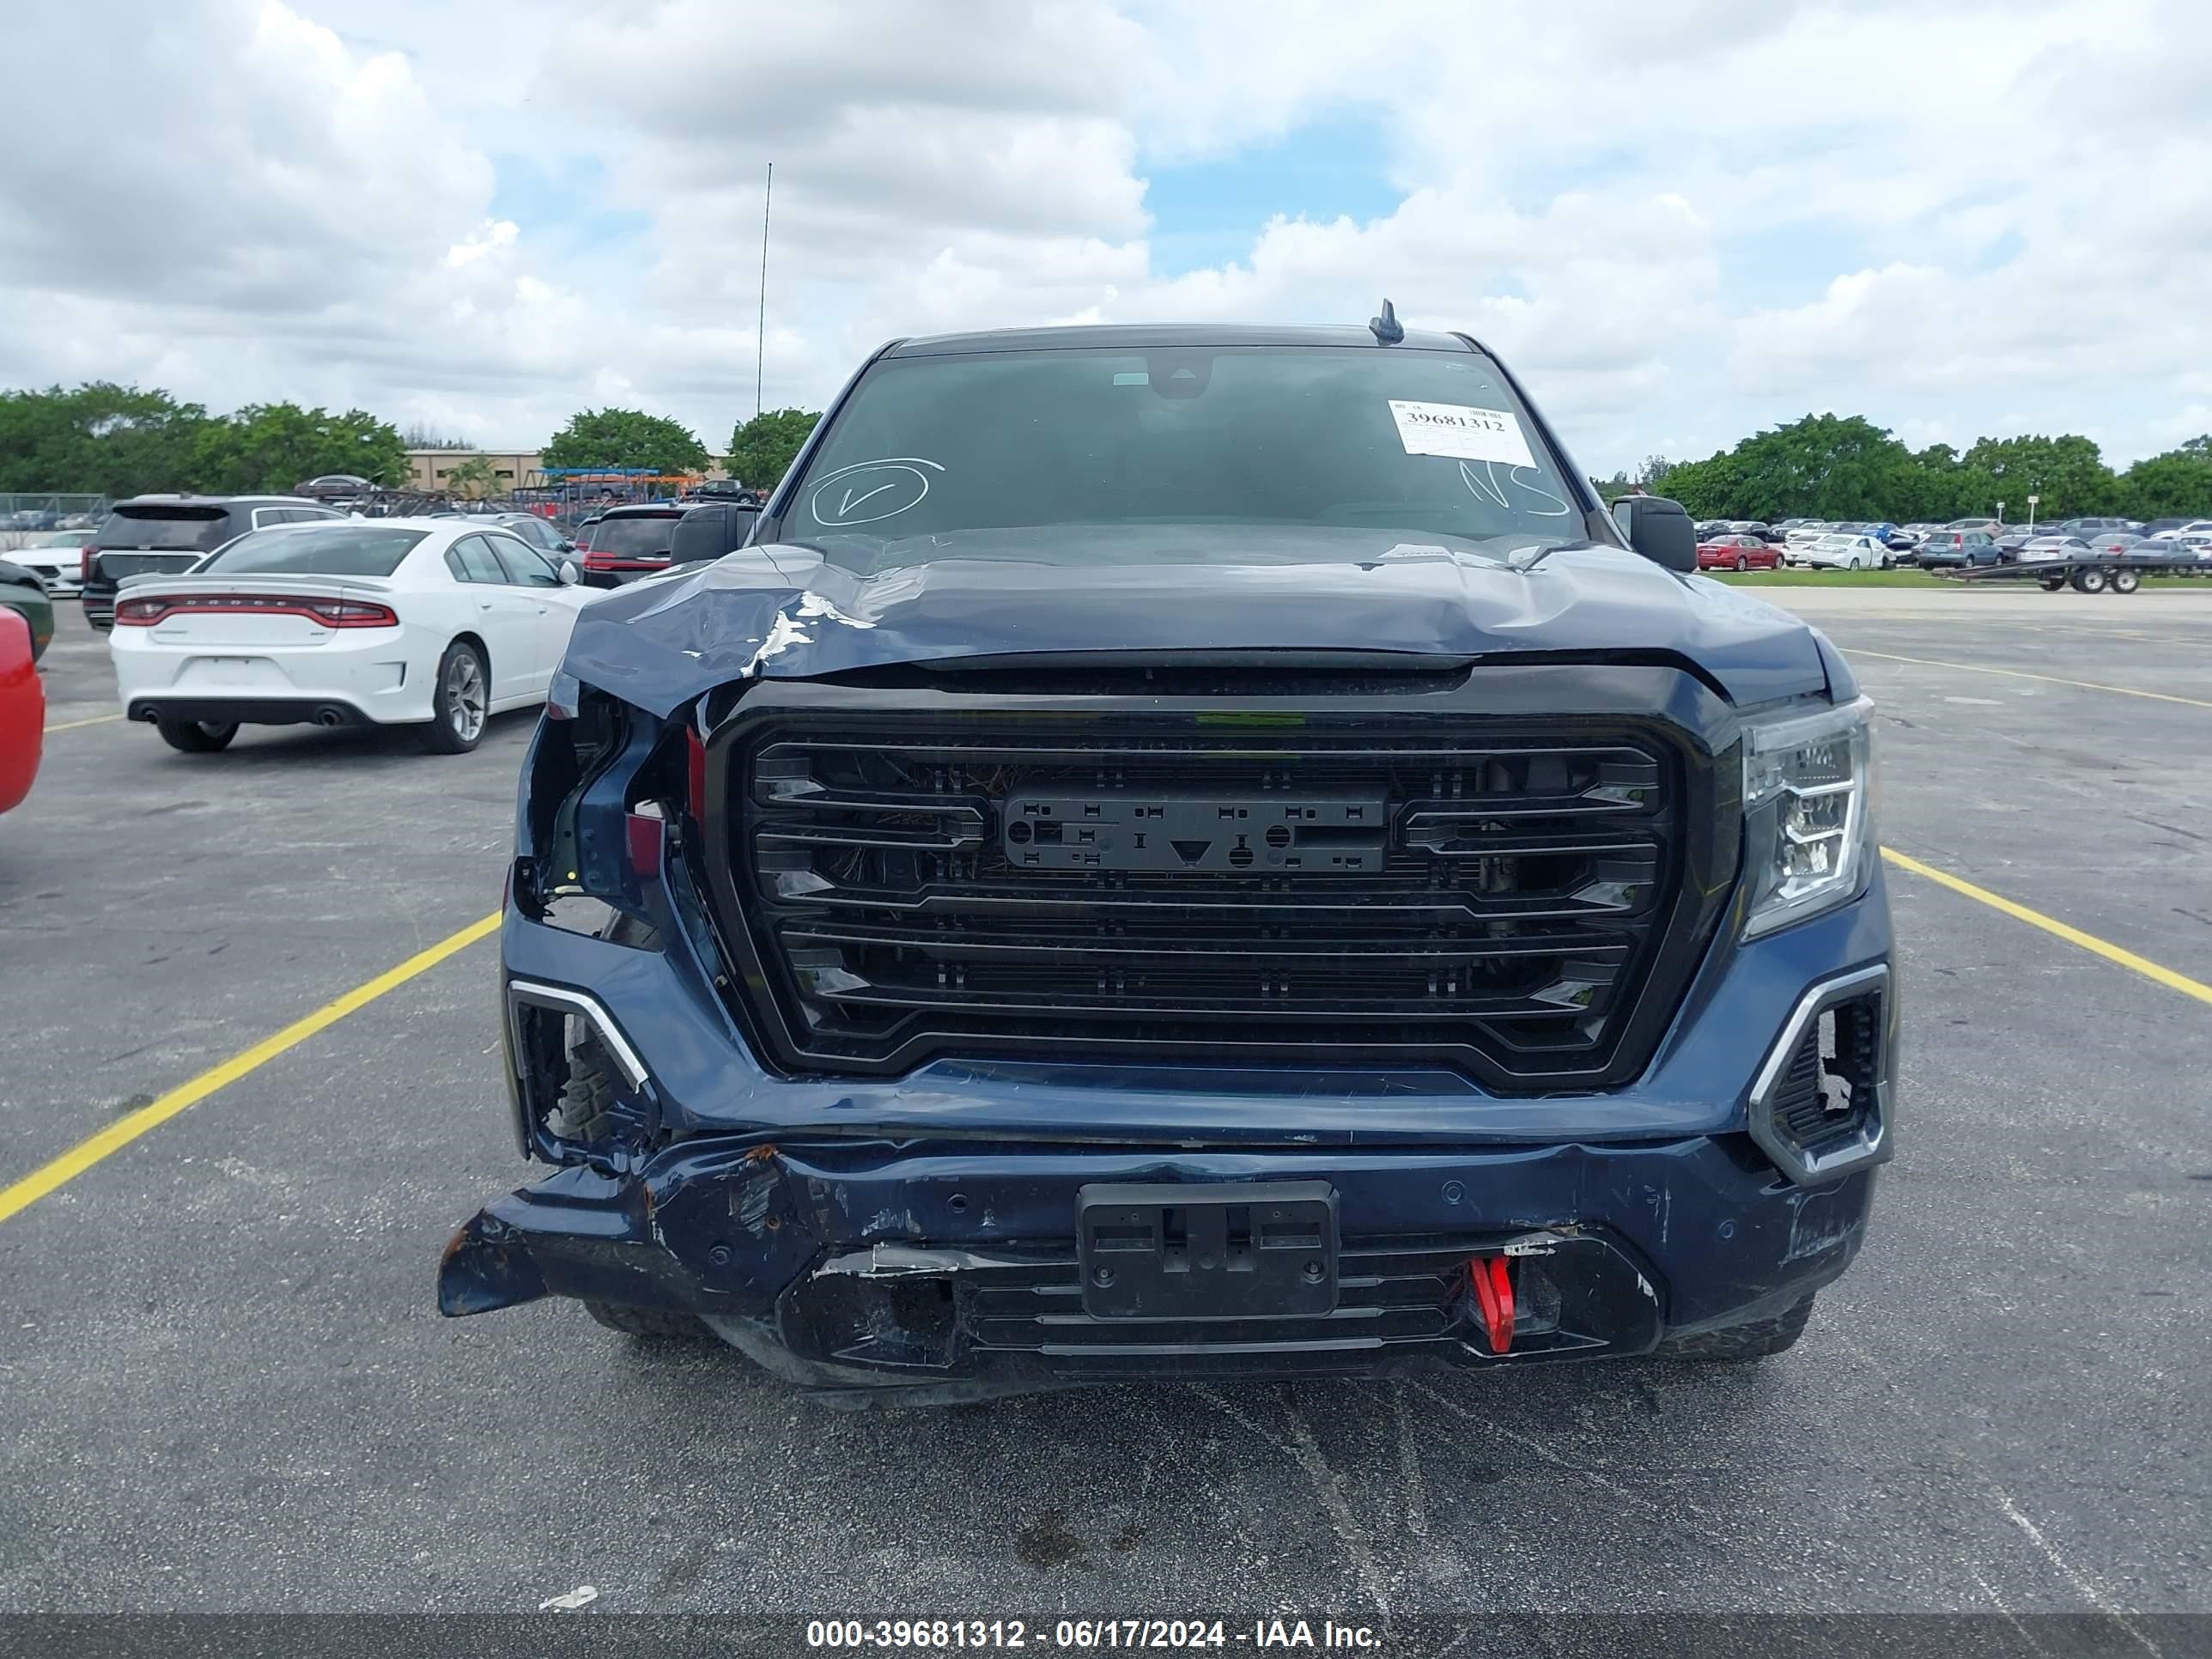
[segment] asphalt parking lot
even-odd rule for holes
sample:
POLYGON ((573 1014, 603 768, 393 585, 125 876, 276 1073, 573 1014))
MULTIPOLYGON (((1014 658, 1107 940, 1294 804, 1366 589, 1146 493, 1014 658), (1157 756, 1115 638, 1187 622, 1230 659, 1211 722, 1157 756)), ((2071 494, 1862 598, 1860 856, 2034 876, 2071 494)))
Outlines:
MULTIPOLYGON (((1122 1387, 941 1412, 836 1415, 794 1401, 730 1352, 631 1343, 556 1303, 457 1322, 436 1316, 432 1271, 450 1231, 488 1196, 524 1180, 502 1121, 489 940, 472 944, 224 1087, 0 1224, 0 1611, 524 1608, 587 1583, 604 1612, 715 1609, 917 1616, 1300 1612, 1403 1620, 1426 1611, 1945 1610, 2120 1613, 2212 1610, 2212 1006, 1904 867, 1890 867, 1908 1007, 1902 1133, 1865 1251, 1790 1354, 1750 1370, 1634 1362, 1393 1385, 1122 1387)), ((0 1082, 0 1184, 30 1173, 101 1127, 483 916, 496 905, 527 715, 503 716, 473 756, 428 758, 404 733, 251 730, 226 754, 191 757, 116 720, 104 646, 68 605, 46 665, 52 731, 33 796, 0 823, 0 972, 9 1034, 0 1082)), ((1866 594, 1805 588, 1776 595, 1826 627, 1881 703, 1883 838, 1892 848, 2197 981, 2212 982, 2212 595, 1866 594)))

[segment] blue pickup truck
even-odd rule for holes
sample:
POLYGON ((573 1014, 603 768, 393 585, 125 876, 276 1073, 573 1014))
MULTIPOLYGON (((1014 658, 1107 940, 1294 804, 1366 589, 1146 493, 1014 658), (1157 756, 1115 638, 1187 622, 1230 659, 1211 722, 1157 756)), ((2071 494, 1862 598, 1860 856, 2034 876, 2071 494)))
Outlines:
POLYGON ((738 551, 630 585, 586 609, 526 763, 501 936, 501 993, 514 1146, 546 1172, 460 1227, 437 1279, 449 1316, 566 1296, 619 1332, 720 1338, 828 1404, 945 1402, 1133 1377, 1364 1374, 1649 1354, 1747 1361, 1786 1350, 1860 1247, 1894 1110, 1897 1009, 1889 915, 1872 822, 1869 706, 1837 651, 1793 616, 1696 574, 1691 522, 1674 501, 1633 495, 1607 507, 1499 359, 1468 336, 1405 331, 1388 309, 1366 328, 1086 327, 900 340, 872 355, 837 398, 738 551))

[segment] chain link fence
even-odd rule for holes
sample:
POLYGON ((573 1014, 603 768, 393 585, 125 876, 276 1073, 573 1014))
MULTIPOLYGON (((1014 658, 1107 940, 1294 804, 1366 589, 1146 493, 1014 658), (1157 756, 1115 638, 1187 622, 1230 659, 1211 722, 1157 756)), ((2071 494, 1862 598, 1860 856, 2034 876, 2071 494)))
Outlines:
POLYGON ((88 538, 109 509, 110 498, 98 494, 50 492, 46 493, 0 493, 0 556, 33 543, 42 543, 59 532, 82 532, 88 538))

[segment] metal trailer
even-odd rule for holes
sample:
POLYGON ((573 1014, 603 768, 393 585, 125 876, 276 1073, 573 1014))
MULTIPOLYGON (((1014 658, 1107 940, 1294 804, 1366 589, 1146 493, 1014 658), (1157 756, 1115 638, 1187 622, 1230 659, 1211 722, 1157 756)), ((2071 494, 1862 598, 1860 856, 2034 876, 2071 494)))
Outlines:
POLYGON ((1948 580, 1971 582, 2033 580, 2047 592, 2070 586, 2083 594, 2107 592, 2128 595, 2138 590, 2144 574, 2179 574, 2194 575, 2206 574, 2208 567, 2191 555, 2141 555, 2132 552, 2124 556, 2095 556, 1937 570, 1932 573, 1948 580))

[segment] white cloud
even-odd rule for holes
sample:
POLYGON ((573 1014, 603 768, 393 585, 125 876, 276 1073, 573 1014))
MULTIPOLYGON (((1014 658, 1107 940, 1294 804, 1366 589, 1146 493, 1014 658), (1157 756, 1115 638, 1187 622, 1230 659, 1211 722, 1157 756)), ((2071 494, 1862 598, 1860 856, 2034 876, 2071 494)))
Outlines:
POLYGON ((2212 353, 2198 294, 2212 260, 2212 112, 2185 90, 2212 80, 2212 37, 2189 0, 1948 0, 1843 6, 1802 0, 1571 0, 1471 10, 1458 0, 1411 0, 1349 10, 1324 0, 848 1, 791 8, 392 0, 96 0, 16 20, 14 61, 99 61, 98 88, 19 77, 0 115, 0 386, 96 376, 139 380, 217 405, 279 398, 354 404, 502 444, 538 442, 574 408, 620 398, 678 414, 716 443, 751 406, 763 167, 776 163, 765 398, 817 404, 884 337, 1006 324, 1144 318, 1359 321, 1387 291, 1410 323, 1468 329, 1497 346, 1592 465, 1707 449, 1811 407, 1864 412, 1921 443, 2019 425, 2089 431, 2124 457, 2202 430, 2212 353), (1156 264, 1146 177, 1346 116, 1376 124, 1397 205, 1365 221, 1255 217, 1235 260, 1173 275, 1156 264))

